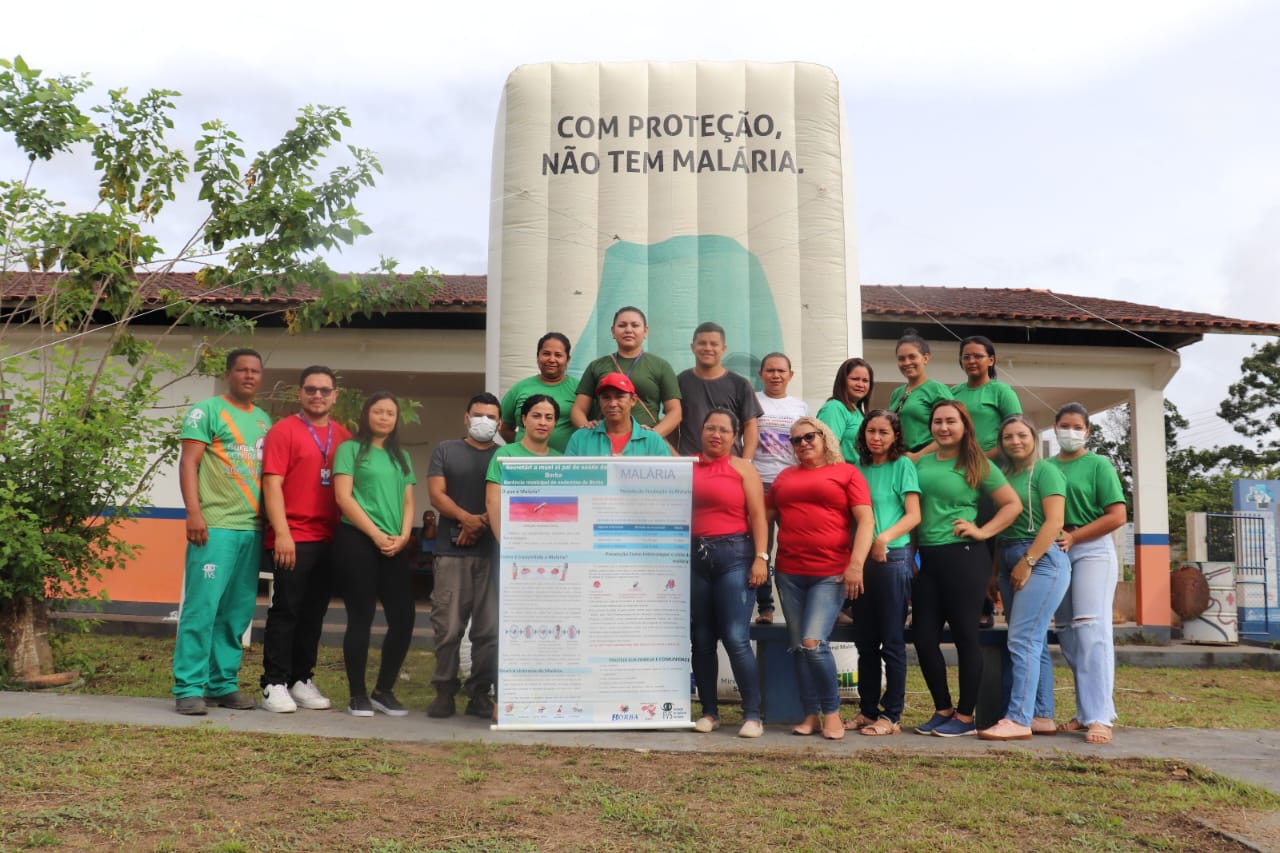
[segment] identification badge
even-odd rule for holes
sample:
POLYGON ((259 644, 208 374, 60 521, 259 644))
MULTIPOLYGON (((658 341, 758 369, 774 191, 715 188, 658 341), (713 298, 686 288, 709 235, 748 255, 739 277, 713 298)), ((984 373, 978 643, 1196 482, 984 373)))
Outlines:
POLYGON ((320 471, 320 483, 322 487, 327 487, 331 486, 332 469, 328 468, 322 468, 320 471))

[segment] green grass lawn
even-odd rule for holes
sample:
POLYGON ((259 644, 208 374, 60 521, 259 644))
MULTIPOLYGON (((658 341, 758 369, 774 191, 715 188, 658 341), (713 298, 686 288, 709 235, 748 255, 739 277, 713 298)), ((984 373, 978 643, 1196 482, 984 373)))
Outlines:
POLYGON ((1279 797, 1171 762, 1035 756, 1012 752, 960 756, 904 754, 887 750, 833 755, 799 749, 734 755, 491 745, 486 743, 410 744, 227 732, 214 726, 151 729, 24 720, 0 720, 0 750, 6 769, 0 780, 0 848, 249 851, 265 850, 482 851, 585 850, 599 851, 912 850, 1240 850, 1205 827, 1206 822, 1277 814, 1279 797))
MULTIPOLYGON (((403 743, 230 732, 210 723, 192 728, 154 728, 0 719, 0 850, 45 848, 174 851, 336 850, 403 851, 799 851, 843 849, 932 851, 1121 850, 1245 850, 1211 828, 1222 825, 1253 830, 1280 825, 1280 797, 1177 762, 996 751, 956 756, 877 750, 831 754, 803 748, 724 754, 508 746, 477 742, 403 743)), ((1117 702, 1125 726, 1268 727, 1280 716, 1280 676, 1252 670, 1122 669, 1117 674, 1117 702)), ((86 673, 85 693, 168 697, 172 640, 70 634, 57 642, 60 663, 86 673)), ((397 692, 409 707, 420 711, 430 699, 431 653, 412 651, 397 692)), ((324 647, 315 680, 338 704, 347 699, 340 650, 324 647)), ((908 721, 927 716, 929 701, 914 667, 909 678, 908 721)), ((261 663, 257 648, 246 655, 241 685, 255 690, 261 663)), ((1068 675, 1059 673, 1060 718, 1074 704, 1068 675)))

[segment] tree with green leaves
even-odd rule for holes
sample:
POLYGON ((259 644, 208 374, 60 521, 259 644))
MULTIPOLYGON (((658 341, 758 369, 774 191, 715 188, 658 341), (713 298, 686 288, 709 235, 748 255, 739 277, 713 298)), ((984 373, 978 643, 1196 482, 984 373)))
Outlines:
POLYGON ((1228 396, 1219 406, 1218 415, 1232 426, 1236 432, 1254 441, 1254 447, 1232 445, 1221 449, 1221 455, 1236 466, 1248 468, 1272 467, 1280 463, 1280 338, 1262 345, 1254 344, 1249 355, 1241 361, 1241 379, 1229 387, 1228 396))
POLYGON ((248 157, 237 134, 220 120, 205 121, 191 152, 170 142, 179 93, 156 88, 135 99, 122 87, 84 112, 79 105, 92 87, 87 76, 48 76, 19 58, 0 61, 0 129, 27 158, 25 174, 0 180, 0 634, 14 680, 33 681, 51 672, 47 603, 86 595, 95 581, 133 556, 120 527, 144 505, 155 473, 176 456, 177 419, 158 405, 167 386, 197 372, 217 375, 223 340, 252 332, 254 320, 161 286, 162 276, 183 264, 194 264, 204 293, 249 297, 306 294, 291 304, 285 319, 292 334, 399 308, 425 308, 439 278, 426 268, 402 277, 388 259, 366 276, 335 274, 321 255, 369 233, 353 204, 358 193, 372 186, 381 169, 373 151, 340 143, 350 120, 342 107, 305 106, 276 145, 248 157), (72 161, 86 148, 92 157, 97 202, 88 210, 73 210, 37 183, 38 167, 58 159, 72 161), (180 246, 163 246, 152 231, 186 181, 197 182, 201 214, 180 246), (178 327, 199 328, 207 336, 196 352, 181 352, 170 340, 178 327))

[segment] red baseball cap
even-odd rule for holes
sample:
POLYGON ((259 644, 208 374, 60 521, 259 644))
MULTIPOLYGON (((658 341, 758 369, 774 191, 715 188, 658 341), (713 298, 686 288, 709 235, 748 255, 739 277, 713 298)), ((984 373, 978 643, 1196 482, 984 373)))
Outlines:
POLYGON ((599 382, 596 387, 595 391, 598 395, 604 388, 612 388, 630 394, 636 394, 636 390, 634 385, 626 375, 618 372, 614 372, 605 375, 599 382))

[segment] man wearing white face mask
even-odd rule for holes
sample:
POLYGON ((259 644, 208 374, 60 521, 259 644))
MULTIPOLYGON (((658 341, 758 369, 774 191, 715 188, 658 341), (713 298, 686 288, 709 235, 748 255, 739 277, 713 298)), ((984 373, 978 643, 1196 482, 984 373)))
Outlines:
POLYGON ((466 713, 489 720, 494 709, 488 694, 497 676, 498 591, 493 562, 496 546, 485 509, 486 472, 497 447, 494 441, 501 415, 498 398, 488 392, 471 397, 464 416, 465 438, 442 442, 433 452, 427 478, 430 501, 440 515, 435 549, 432 624, 435 640, 436 668, 432 680, 437 692, 426 713, 437 718, 453 716, 459 685, 459 647, 469 619, 472 648, 472 670, 463 690, 469 698, 466 713))

